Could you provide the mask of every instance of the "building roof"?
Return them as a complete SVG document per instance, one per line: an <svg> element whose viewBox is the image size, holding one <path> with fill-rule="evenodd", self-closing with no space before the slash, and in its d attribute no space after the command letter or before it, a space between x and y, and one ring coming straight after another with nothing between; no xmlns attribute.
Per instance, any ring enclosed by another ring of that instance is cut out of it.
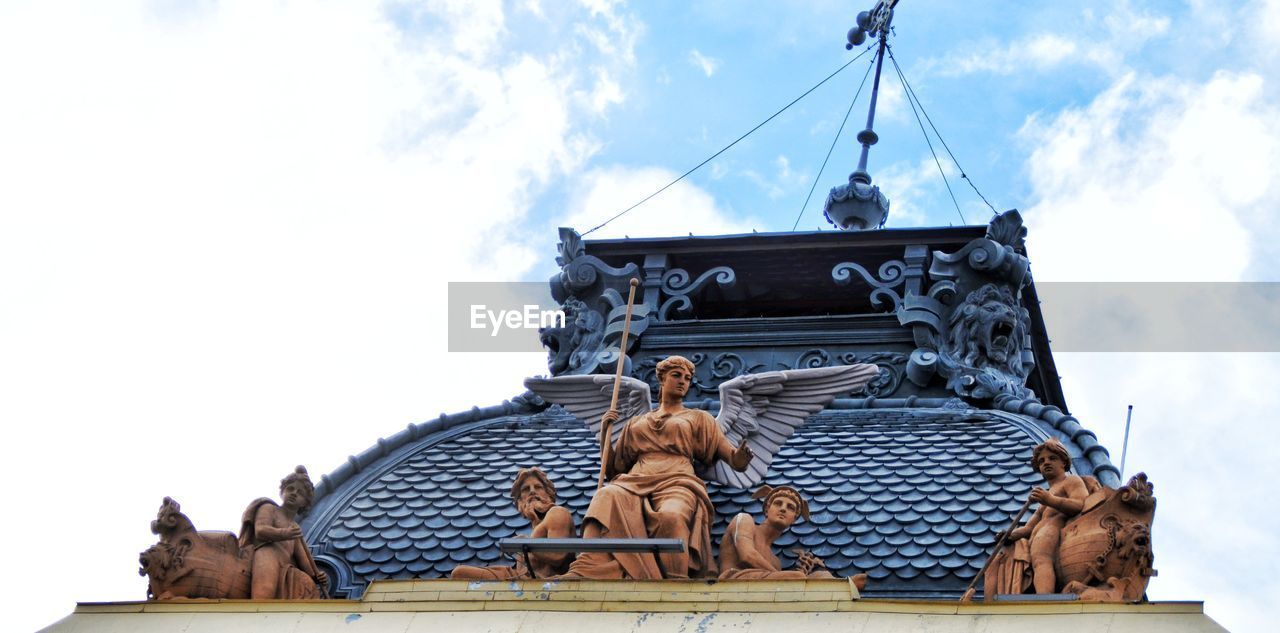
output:
<svg viewBox="0 0 1280 633"><path fill-rule="evenodd" d="M836 575L869 574L868 596L928 598L958 597L985 561L995 533L1007 526L1030 487L1041 480L1028 464L1033 447L1052 435L1061 438L1072 452L1075 471L1117 485L1117 475L1104 450L1072 417L1037 403L1005 399L1000 410L969 409L959 402L866 400L842 400L811 418L777 454L765 483L794 485L808 497L813 515L776 541L785 566L794 560L793 547L813 551ZM338 595L358 597L373 578L443 578L457 564L502 565L497 540L529 531L508 495L511 482L518 468L537 465L547 471L557 488L559 500L580 522L596 483L599 449L584 425L556 406L537 413L519 401L448 417L412 427L378 444L321 481L317 505L302 525L319 561L332 570ZM712 539L717 544L729 518L743 511L759 516L759 503L751 500L752 491L708 487L717 512Z"/></svg>

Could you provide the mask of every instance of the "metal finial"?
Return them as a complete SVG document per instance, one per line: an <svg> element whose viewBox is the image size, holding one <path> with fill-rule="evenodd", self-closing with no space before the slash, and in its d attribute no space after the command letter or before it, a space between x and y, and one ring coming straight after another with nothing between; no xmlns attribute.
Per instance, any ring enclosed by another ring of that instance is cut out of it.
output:
<svg viewBox="0 0 1280 633"><path fill-rule="evenodd" d="M874 118L883 61L894 8L899 0L880 0L871 10L859 13L856 19L856 26L848 31L846 49L862 44L868 36L879 38L875 74L865 130L858 132L857 139L861 146L859 161L847 184L841 185L832 189L824 206L824 214L833 225L844 230L864 230L882 227L888 215L889 201L876 187L871 185L871 177L867 169L870 147L878 142L878 135L873 131Z"/></svg>

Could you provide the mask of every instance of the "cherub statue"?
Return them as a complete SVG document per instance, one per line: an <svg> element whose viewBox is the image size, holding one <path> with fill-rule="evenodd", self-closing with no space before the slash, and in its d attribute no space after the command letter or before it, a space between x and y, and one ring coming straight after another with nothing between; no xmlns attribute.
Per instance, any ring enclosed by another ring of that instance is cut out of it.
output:
<svg viewBox="0 0 1280 633"><path fill-rule="evenodd" d="M725 382L720 387L721 410L717 418L704 411L684 408L683 400L694 376L694 365L681 356L672 356L658 363L659 407L651 409L649 384L629 377L621 378L617 411L609 409L614 377L598 375L527 378L524 385L548 401L562 405L601 436L601 425L610 425L611 456L603 466L608 483L595 492L583 522L584 538L677 538L686 542L686 552L662 554L662 567L670 578L717 577L710 541L710 525L715 513L703 480L739 487L751 487L762 479L776 451L806 418L826 406L834 397L861 389L880 374L873 364L748 374ZM592 552L580 555L570 567L568 577L655 579L663 577L656 561L648 554Z"/></svg>
<svg viewBox="0 0 1280 633"><path fill-rule="evenodd" d="M730 521L720 547L721 580L833 578L822 560L808 551L798 550L796 569L782 571L780 559L773 552L773 543L800 518L809 519L808 503L795 488L783 485L776 487L764 485L752 496L756 499L762 499L765 512L763 521L757 525L751 515L744 512L737 515ZM860 590L865 586L866 574L859 574L853 578L855 584Z"/></svg>
<svg viewBox="0 0 1280 633"><path fill-rule="evenodd" d="M1048 594L1057 592L1058 584L1055 566L1062 530L1068 519L1080 513L1089 494L1085 481L1081 477L1069 473L1070 457L1066 448L1058 439L1051 438L1033 449L1032 465L1042 475L1049 487L1031 489L1030 501L1041 505L1026 524L1008 532L1009 547L997 553L990 570L986 575L986 595L991 596L1000 593L1022 593L1026 576L1030 575L1031 584L1036 594Z"/></svg>
<svg viewBox="0 0 1280 633"><path fill-rule="evenodd" d="M295 518L310 507L314 499L314 487L304 466L297 466L294 472L282 479L280 485L281 505L267 498L260 498L252 502L244 512L239 544L241 548L252 548L251 599L305 599L322 598L328 576L316 566Z"/></svg>
<svg viewBox="0 0 1280 633"><path fill-rule="evenodd" d="M556 504L556 487L539 467L521 469L517 474L511 489L511 496L521 514L529 520L532 526L531 538L569 538L575 535L572 514L566 509ZM451 573L451 578L473 580L503 580L532 577L522 557L518 557L515 567L505 566L478 567L459 564ZM572 553L529 553L536 577L543 578L565 573L573 557Z"/></svg>

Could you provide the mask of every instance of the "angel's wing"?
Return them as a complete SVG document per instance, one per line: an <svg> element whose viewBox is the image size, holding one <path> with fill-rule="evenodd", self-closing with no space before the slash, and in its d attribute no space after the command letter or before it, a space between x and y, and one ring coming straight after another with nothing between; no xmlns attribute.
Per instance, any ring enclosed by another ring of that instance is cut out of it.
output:
<svg viewBox="0 0 1280 633"><path fill-rule="evenodd" d="M548 402L559 404L590 427L593 437L599 438L601 416L609 409L614 379L613 375L570 375L548 378L537 377L525 378L525 386ZM621 422L611 428L611 440L616 441L625 421L631 417L649 412L651 408L650 399L650 387L646 382L623 375L620 383L618 406Z"/></svg>
<svg viewBox="0 0 1280 633"><path fill-rule="evenodd" d="M728 440L736 447L744 438L755 455L745 472L734 471L727 463L720 461L702 473L704 479L740 488L752 488L762 481L775 453L807 418L821 410L837 396L861 390L879 375L879 367L869 364L851 365L747 374L725 382L720 387L721 408L717 421Z"/></svg>

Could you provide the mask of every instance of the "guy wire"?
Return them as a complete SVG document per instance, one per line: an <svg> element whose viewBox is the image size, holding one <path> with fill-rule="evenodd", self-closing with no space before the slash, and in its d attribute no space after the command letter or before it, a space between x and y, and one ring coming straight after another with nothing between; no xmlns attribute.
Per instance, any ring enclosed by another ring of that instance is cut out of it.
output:
<svg viewBox="0 0 1280 633"><path fill-rule="evenodd" d="M843 65L766 119L712 155L656 191L611 217L604 222L580 234L585 236L601 228L656 196L677 183L714 159L778 116L783 112L834 77L871 50L870 46L861 53Z"/></svg>

